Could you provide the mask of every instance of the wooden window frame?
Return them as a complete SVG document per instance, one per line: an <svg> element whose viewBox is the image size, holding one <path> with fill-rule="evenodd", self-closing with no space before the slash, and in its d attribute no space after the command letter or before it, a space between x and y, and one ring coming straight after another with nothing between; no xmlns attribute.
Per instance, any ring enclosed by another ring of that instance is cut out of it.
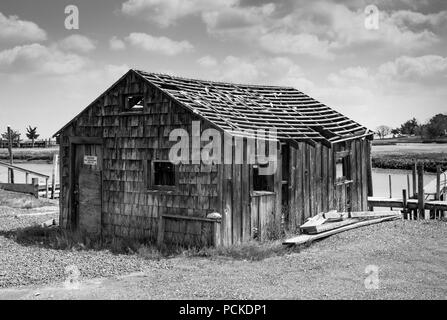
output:
<svg viewBox="0 0 447 320"><path fill-rule="evenodd" d="M134 94L123 94L122 97L122 105L121 112L124 113L139 114L143 112L144 112L145 105L145 99L143 94L136 93ZM133 105L131 108L129 105L129 98L131 97L141 97L142 102L142 106L141 108L133 109Z"/></svg>
<svg viewBox="0 0 447 320"><path fill-rule="evenodd" d="M174 168L174 185L158 185L154 184L155 177L154 174L155 172L154 167L154 163L158 162L161 163L172 163L171 161L167 160L145 160L144 163L144 174L145 184L148 191L173 191L178 189L178 172L179 174L178 167L173 163Z"/></svg>
<svg viewBox="0 0 447 320"><path fill-rule="evenodd" d="M275 191L275 174L269 175L267 176L271 176L272 182L271 189L273 190L259 190L255 189L255 171L258 170L258 176L259 174L259 164L256 164L252 166L251 175L251 180L252 188L251 188L254 193L259 192L263 192L274 193Z"/></svg>

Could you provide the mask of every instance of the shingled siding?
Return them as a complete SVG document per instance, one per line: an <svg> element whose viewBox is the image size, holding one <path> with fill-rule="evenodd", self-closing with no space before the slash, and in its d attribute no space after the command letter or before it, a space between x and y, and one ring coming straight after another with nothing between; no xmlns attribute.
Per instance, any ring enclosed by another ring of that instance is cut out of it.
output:
<svg viewBox="0 0 447 320"><path fill-rule="evenodd" d="M183 128L191 132L191 123L200 119L177 104L160 91L141 81L132 72L82 113L78 118L62 131L60 137L61 151L61 210L60 217L61 225L68 227L70 219L69 206L70 197L69 182L70 159L69 150L69 137L103 137L102 218L103 234L156 240L158 217L163 214L182 215L204 217L211 212L220 210L220 203L218 199L218 166L194 165L178 165L178 188L171 191L148 191L145 183L144 170L144 162L148 160L168 160L169 149L175 142L169 142L169 133L175 128ZM144 93L146 106L141 114L122 114L121 94ZM210 126L202 120L200 129L204 130Z"/></svg>

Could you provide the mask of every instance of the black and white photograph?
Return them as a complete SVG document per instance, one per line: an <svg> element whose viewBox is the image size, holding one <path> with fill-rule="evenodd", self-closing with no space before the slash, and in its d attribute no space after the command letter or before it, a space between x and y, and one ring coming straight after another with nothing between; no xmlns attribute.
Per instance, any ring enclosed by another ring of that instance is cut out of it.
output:
<svg viewBox="0 0 447 320"><path fill-rule="evenodd" d="M275 317L277 309L268 303L285 299L291 311L298 300L447 300L447 0L56 0L0 0L0 300L171 300L163 312L177 319L236 317Z"/></svg>

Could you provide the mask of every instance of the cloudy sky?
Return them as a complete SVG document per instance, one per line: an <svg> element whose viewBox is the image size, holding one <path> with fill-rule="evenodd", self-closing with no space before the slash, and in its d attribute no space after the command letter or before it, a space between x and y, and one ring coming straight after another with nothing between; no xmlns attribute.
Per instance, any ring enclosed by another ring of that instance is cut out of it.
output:
<svg viewBox="0 0 447 320"><path fill-rule="evenodd" d="M396 126L413 116L423 123L436 113L447 112L447 0L376 0L318 1L284 0L279 1L231 0L214 1L204 0L86 0L82 1L30 0L0 0L0 132L4 131L7 125L24 132L27 125L37 126L43 137L49 137L100 94L130 68L210 80L223 80L231 82L293 86L373 129L382 124ZM67 30L65 26L67 5L76 5L79 10L79 29ZM379 9L378 28L366 28L374 18L365 14L365 8L372 4Z"/></svg>

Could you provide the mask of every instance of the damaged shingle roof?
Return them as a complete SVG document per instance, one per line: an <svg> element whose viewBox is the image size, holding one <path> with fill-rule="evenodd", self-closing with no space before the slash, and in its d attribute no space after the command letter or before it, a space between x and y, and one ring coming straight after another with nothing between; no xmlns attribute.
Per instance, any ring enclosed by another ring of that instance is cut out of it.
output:
<svg viewBox="0 0 447 320"><path fill-rule="evenodd" d="M172 97L187 108L211 122L225 131L230 131L234 134L246 135L247 130L267 129L276 128L278 138L302 141L311 140L329 142L334 142L351 137L372 134L368 129L354 121L303 93L290 87L255 85L247 85L182 78L161 74L149 73L138 70L133 70L139 75Z"/></svg>
<svg viewBox="0 0 447 320"><path fill-rule="evenodd" d="M282 140L301 141L306 141L310 143L317 141L327 144L358 137L373 136L372 131L294 88L290 87L240 84L191 79L136 70L130 70L105 92L53 136L56 136L85 111L131 72L136 74L171 97L183 106L222 130L233 135L252 136L251 132L262 129L269 130L273 128L276 129L276 137Z"/></svg>

